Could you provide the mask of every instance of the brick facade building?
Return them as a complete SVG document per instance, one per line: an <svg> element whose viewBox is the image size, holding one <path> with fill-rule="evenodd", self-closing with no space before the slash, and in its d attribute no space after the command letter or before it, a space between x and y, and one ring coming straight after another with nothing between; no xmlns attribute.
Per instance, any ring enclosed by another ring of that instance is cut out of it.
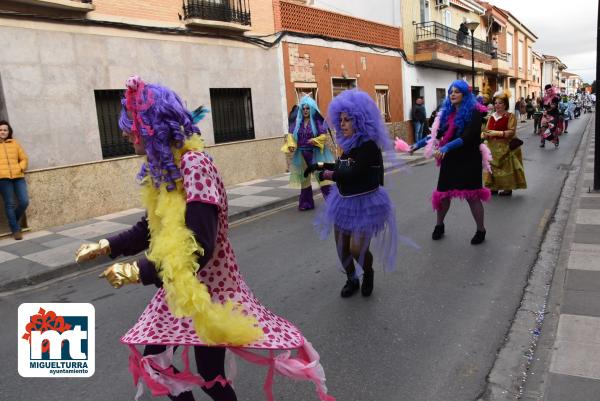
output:
<svg viewBox="0 0 600 401"><path fill-rule="evenodd" d="M303 95L311 95L317 102L322 112L326 113L329 104L333 97L343 90L357 87L370 94L377 103L393 135L408 137L408 134L402 123L404 119L403 110L402 55L401 51L402 35L401 28L362 19L306 5L299 1L274 1L275 15L275 28L286 33L283 39L283 67L285 79L287 110L291 109Z"/></svg>

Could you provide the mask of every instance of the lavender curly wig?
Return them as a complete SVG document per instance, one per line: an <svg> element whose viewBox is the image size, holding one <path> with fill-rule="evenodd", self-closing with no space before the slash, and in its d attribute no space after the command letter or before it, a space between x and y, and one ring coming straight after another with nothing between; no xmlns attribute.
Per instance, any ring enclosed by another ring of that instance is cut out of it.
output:
<svg viewBox="0 0 600 401"><path fill-rule="evenodd" d="M467 82L463 80L455 80L449 85L447 92L448 95L443 102L440 114L440 128L438 132L438 139L442 137L448 126L448 118L451 112L455 110L454 106L451 104L449 95L453 88L457 89L464 95L460 106L456 112L454 123L456 127L456 134L461 134L465 127L470 122L474 110L482 111L486 108L479 102L471 91Z"/></svg>
<svg viewBox="0 0 600 401"><path fill-rule="evenodd" d="M343 92L333 99L329 106L328 115L330 126L335 127L336 133L336 140L345 152L369 140L373 140L382 150L391 150L393 145L387 129L381 115L380 111L375 103L367 93L356 89L352 89ZM346 113L352 121L355 134L348 138L344 136L340 126L340 117L341 113Z"/></svg>
<svg viewBox="0 0 600 401"><path fill-rule="evenodd" d="M194 134L199 134L199 130L193 123L192 116L176 93L166 87L156 84L145 84L139 78L135 77L127 81L126 97L122 100L122 108L119 120L119 127L125 132L134 136L137 144L142 140L147 156L147 162L143 164L137 176L140 181L149 175L157 188L165 182L169 191L174 189L176 180L181 178L181 174L175 162L171 147L180 148L185 140Z"/></svg>

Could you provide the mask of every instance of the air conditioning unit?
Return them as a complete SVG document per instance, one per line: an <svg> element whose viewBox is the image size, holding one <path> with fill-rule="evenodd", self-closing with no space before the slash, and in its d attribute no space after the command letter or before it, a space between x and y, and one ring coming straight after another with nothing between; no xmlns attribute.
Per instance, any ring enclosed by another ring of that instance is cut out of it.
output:
<svg viewBox="0 0 600 401"><path fill-rule="evenodd" d="M435 0L435 7L438 8L445 8L449 7L449 0Z"/></svg>

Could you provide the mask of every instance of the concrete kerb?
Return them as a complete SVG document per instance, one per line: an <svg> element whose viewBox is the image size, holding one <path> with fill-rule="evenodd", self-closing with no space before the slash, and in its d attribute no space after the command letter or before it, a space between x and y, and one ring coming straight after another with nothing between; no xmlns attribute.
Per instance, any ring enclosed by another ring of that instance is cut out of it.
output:
<svg viewBox="0 0 600 401"><path fill-rule="evenodd" d="M527 374L532 362L546 313L548 297L563 242L563 235L570 217L573 201L577 199L577 187L583 159L586 153L586 145L591 125L595 120L591 119L588 124L580 140L577 152L571 163L572 168L566 176L561 193L554 207L552 217L547 222L539 253L530 271L520 305L516 312L504 342L498 351L498 355L487 377L486 389L477 397L477 401L504 401L520 399L527 379Z"/></svg>
<svg viewBox="0 0 600 401"><path fill-rule="evenodd" d="M37 272L29 276L6 282L0 284L0 294L36 285L71 274L85 270L94 269L101 266L106 266L114 262L108 261L101 263L81 265L75 264L73 260L68 262L64 265L43 271ZM288 205L298 200L298 195L295 194L254 208L237 212L229 216L229 223L235 223L253 216ZM411 166L419 164L425 161L425 157L421 156L411 160L407 161L406 165ZM390 166L385 169L386 174L400 169L403 167ZM320 191L318 187L312 192L319 197ZM126 258L131 260L131 257Z"/></svg>

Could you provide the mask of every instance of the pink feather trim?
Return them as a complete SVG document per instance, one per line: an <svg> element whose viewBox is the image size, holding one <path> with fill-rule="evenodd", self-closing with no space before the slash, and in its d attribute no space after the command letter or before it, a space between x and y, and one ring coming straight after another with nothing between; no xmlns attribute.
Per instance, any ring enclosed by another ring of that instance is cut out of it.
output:
<svg viewBox="0 0 600 401"><path fill-rule="evenodd" d="M427 158L431 158L438 147L439 142L436 138L439 129L440 123L440 113L438 113L435 118L431 128L430 139L425 146L424 155Z"/></svg>
<svg viewBox="0 0 600 401"><path fill-rule="evenodd" d="M487 114L488 110L486 106L478 102L477 102L475 106L476 110L477 110L482 113Z"/></svg>
<svg viewBox="0 0 600 401"><path fill-rule="evenodd" d="M410 151L410 145L403 140L399 138L396 138L395 141L395 150L398 152L406 152Z"/></svg>
<svg viewBox="0 0 600 401"><path fill-rule="evenodd" d="M434 190L432 194L432 205L433 209L437 211L441 208L441 202L445 199L459 198L463 200L474 200L478 199L485 202L491 198L491 191L487 188L480 188L482 189L468 190L456 190L442 191Z"/></svg>
<svg viewBox="0 0 600 401"><path fill-rule="evenodd" d="M492 172L491 166L490 163L493 159L491 151L488 146L484 143L481 143L479 147L480 152L482 156L482 166L484 170L491 174Z"/></svg>

